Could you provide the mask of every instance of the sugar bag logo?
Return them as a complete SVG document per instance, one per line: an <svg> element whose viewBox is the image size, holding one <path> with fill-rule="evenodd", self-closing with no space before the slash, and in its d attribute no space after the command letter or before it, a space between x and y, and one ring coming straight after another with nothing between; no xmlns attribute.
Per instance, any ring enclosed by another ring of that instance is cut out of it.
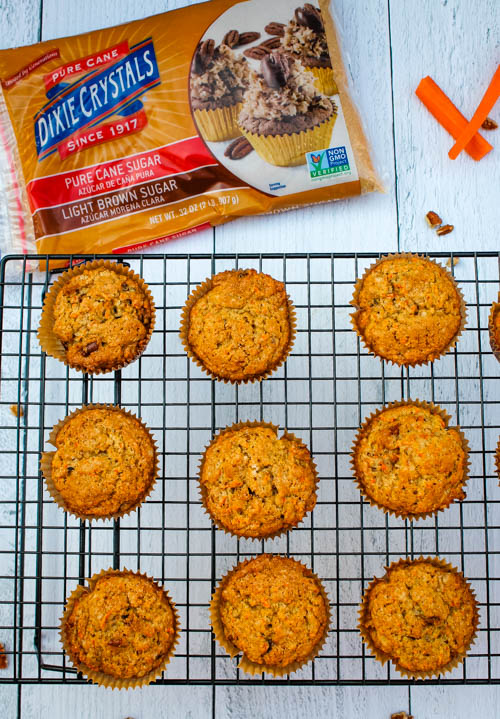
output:
<svg viewBox="0 0 500 719"><path fill-rule="evenodd" d="M309 171L310 179L315 180L320 180L335 175L349 175L351 172L348 155L345 146L337 147L314 151L306 154L307 167Z"/></svg>
<svg viewBox="0 0 500 719"><path fill-rule="evenodd" d="M45 76L44 81L48 101L34 118L34 132L39 161L58 150L61 159L92 146L142 130L147 124L146 114L140 98L146 92L161 83L153 43L150 37L131 47L126 41L98 53L84 57L61 66ZM114 115L120 118L108 123L103 122Z"/></svg>

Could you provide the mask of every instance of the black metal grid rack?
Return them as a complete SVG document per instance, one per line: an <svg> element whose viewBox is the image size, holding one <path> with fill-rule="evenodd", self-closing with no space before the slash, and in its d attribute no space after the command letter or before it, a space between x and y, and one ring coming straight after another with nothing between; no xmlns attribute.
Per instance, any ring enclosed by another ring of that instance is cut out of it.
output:
<svg viewBox="0 0 500 719"><path fill-rule="evenodd" d="M25 271L31 258L9 257L2 262L0 278L2 338L0 400L0 639L9 653L9 666L0 681L29 682L83 682L63 655L58 639L58 627L65 600L78 582L105 567L138 568L165 584L181 612L182 636L176 655L159 683L234 684L238 683L409 684L390 666L382 666L364 650L356 628L358 607L364 587L389 563L403 556L440 555L460 568L471 581L480 603L480 633L464 664L436 683L500 683L500 491L492 459L500 430L500 366L490 351L487 328L489 308L499 289L500 255L496 253L431 254L451 267L465 295L468 308L467 326L455 349L431 365L405 370L369 356L350 327L350 303L355 279L379 256L374 254L169 255L129 256L125 260L149 282L157 308L157 325L143 357L120 372L89 378L42 354L36 336L43 296L53 276ZM211 638L207 606L217 579L240 559L265 551L288 554L305 562L322 578L332 603L332 622L328 640L319 657L297 673L282 679L248 677ZM196 480L199 457L215 431L237 420L269 420L301 436L314 454L321 478L317 506L305 522L284 537L262 542L237 540L212 527L200 504ZM352 479L349 463L351 442L362 419L386 402L410 397L439 403L463 429L471 444L471 468L466 499L434 517L412 523L392 518L362 501ZM60 510L48 496L39 472L39 457L53 425L72 410L86 402L115 402L140 415L153 431L161 450L161 475L153 493L138 511L118 521L81 523ZM233 267L254 267L284 281L297 310L299 332L287 363L264 382L237 387L210 380L186 356L178 337L179 315L188 293L208 275Z"/></svg>

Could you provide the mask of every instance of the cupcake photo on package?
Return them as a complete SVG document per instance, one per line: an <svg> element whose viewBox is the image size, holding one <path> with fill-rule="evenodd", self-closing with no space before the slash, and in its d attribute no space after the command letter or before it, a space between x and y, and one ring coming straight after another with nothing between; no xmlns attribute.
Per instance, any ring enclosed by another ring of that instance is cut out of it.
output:
<svg viewBox="0 0 500 719"><path fill-rule="evenodd" d="M243 95L249 84L249 68L246 58L235 54L228 43L232 42L231 36L224 38L220 46L215 46L214 40L210 38L202 42L197 49L194 57L190 79L190 91L195 120L204 139L208 141L222 141L232 139L241 135L236 121L242 106Z"/></svg>
<svg viewBox="0 0 500 719"><path fill-rule="evenodd" d="M304 6L296 8L293 18L283 27L275 30L282 36L281 46L285 52L292 54L314 77L317 88L322 93L328 95L337 94L338 90L335 81L326 36L325 28L321 10L310 3L306 3ZM271 32L274 28L268 26L267 31Z"/></svg>
<svg viewBox="0 0 500 719"><path fill-rule="evenodd" d="M359 117L350 97L337 34L328 8L311 3L298 5L296 0L249 0L231 4L205 31L195 50L190 68L189 93L192 117L198 132L210 152L241 186L275 197L303 202L309 193L337 194L343 197L364 192L368 187L364 180L372 170Z"/></svg>

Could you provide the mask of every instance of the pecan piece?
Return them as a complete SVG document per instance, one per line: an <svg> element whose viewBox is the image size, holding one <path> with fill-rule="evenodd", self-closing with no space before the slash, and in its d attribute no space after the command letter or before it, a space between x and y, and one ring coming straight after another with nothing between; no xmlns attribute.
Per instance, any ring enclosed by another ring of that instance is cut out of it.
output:
<svg viewBox="0 0 500 719"><path fill-rule="evenodd" d="M264 57L261 61L261 72L267 85L273 89L278 89L286 85L290 74L290 61L287 55L276 52Z"/></svg>
<svg viewBox="0 0 500 719"><path fill-rule="evenodd" d="M209 66L214 56L215 50L215 41L212 39L206 39L200 46L198 51L205 68Z"/></svg>
<svg viewBox="0 0 500 719"><path fill-rule="evenodd" d="M228 158L232 160L237 160L242 159L252 152L253 148L246 138L242 136L233 141L225 150L224 155Z"/></svg>
<svg viewBox="0 0 500 719"><path fill-rule="evenodd" d="M270 35L282 37L284 36L285 26L283 23L276 22L272 22L266 25L264 29L266 33Z"/></svg>
<svg viewBox="0 0 500 719"><path fill-rule="evenodd" d="M229 30L225 35L221 43L230 47L230 48L234 47L238 45L239 41L240 33L236 30Z"/></svg>
<svg viewBox="0 0 500 719"><path fill-rule="evenodd" d="M278 37L274 37L268 39L261 43L258 47L263 47L267 49L273 50L279 48L281 45L281 39Z"/></svg>
<svg viewBox="0 0 500 719"><path fill-rule="evenodd" d="M195 75L202 75L205 71L205 64L201 56L199 48L195 52L193 59L193 64L192 68Z"/></svg>
<svg viewBox="0 0 500 719"><path fill-rule="evenodd" d="M259 39L261 36L259 32L247 31L249 32L244 32L239 34L239 38L237 46L239 47L244 45L249 44Z"/></svg>
<svg viewBox="0 0 500 719"><path fill-rule="evenodd" d="M6 669L8 665L7 656L5 653L5 649L3 644L0 643L0 669Z"/></svg>
<svg viewBox="0 0 500 719"><path fill-rule="evenodd" d="M440 216L435 212L433 211L429 211L426 215L426 220L428 224L431 228L434 228L441 225L442 224L442 220Z"/></svg>
<svg viewBox="0 0 500 719"><path fill-rule="evenodd" d="M496 121L489 117L487 117L481 125L482 129L490 131L490 130L494 130L498 128L498 125Z"/></svg>
<svg viewBox="0 0 500 719"><path fill-rule="evenodd" d="M86 357L97 350L98 348L98 343L94 341L94 342L89 343L86 347L82 348L81 353L84 357Z"/></svg>
<svg viewBox="0 0 500 719"><path fill-rule="evenodd" d="M440 236L446 235L450 233L454 230L454 226L450 224L445 224L447 225L443 225L436 230L437 234Z"/></svg>
<svg viewBox="0 0 500 719"><path fill-rule="evenodd" d="M408 715L405 711L401 712L395 713L391 715L391 719L413 719L413 715Z"/></svg>
<svg viewBox="0 0 500 719"><path fill-rule="evenodd" d="M271 53L271 50L260 45L258 46L247 49L243 53L246 57L257 60L261 60L265 57Z"/></svg>
<svg viewBox="0 0 500 719"><path fill-rule="evenodd" d="M12 404L11 406L10 404L10 410L13 415L17 417L23 417L24 415L24 410L22 406L16 404Z"/></svg>
<svg viewBox="0 0 500 719"><path fill-rule="evenodd" d="M303 27L307 27L316 32L322 32L324 29L323 21L319 10L309 3L306 3L303 8L298 7L295 11L295 18L297 23Z"/></svg>

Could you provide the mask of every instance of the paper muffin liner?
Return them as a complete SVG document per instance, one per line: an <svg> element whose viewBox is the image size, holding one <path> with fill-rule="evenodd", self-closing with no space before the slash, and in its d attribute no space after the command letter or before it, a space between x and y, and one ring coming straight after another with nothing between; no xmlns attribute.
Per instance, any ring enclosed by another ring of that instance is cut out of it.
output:
<svg viewBox="0 0 500 719"><path fill-rule="evenodd" d="M153 298L148 286L143 279L132 270L122 264L100 259L92 261L69 269L51 286L45 297L37 336L42 350L47 354L59 360L71 368L93 375L97 375L119 370L136 360L144 351L151 338L155 323L155 308ZM119 274L134 280L139 286L149 300L151 315L150 325L146 336L139 345L136 354L131 360L123 361L110 368L100 368L90 372L86 368L76 364L71 364L66 357L66 351L61 341L55 335L53 331L54 319L54 308L58 293L71 278L101 267L104 267Z"/></svg>
<svg viewBox="0 0 500 719"><path fill-rule="evenodd" d="M401 519L415 520L427 518L447 509L453 502L462 500L452 499L445 505L438 507L432 511L416 513L393 509L379 503L367 493L363 482L358 475L356 463L356 454L361 441L367 434L370 426L374 419L389 409L406 406L415 406L427 410L431 413L440 416L443 420L447 430L455 430L459 435L465 455L465 462L462 487L465 499L465 486L468 480L470 467L469 454L469 443L459 426L449 426L452 417L443 409L434 403L417 400L402 400L390 403L370 414L363 422L357 433L351 449L351 458L350 463L356 485L364 499L372 506Z"/></svg>
<svg viewBox="0 0 500 719"><path fill-rule="evenodd" d="M467 315L466 307L463 294L454 277L446 268L427 256L422 254L405 252L399 253L390 253L381 257L369 266L361 277L356 280L354 290L353 297L350 303L356 310L350 317L351 324L361 340L365 348L373 355L398 366L413 367L429 363L446 354L455 346L464 329L466 323ZM461 321L457 331L450 341L443 349L438 352L432 353L425 359L411 363L411 362L400 363L377 354L375 350L368 344L362 332L358 329L357 322L357 316L361 309L357 301L364 282L367 276L380 264L388 260L402 258L415 258L417 257L426 260L436 266L444 275L450 279L460 299L460 311Z"/></svg>
<svg viewBox="0 0 500 719"><path fill-rule="evenodd" d="M488 327L489 331L489 338L492 351L496 359L500 362L500 345L497 341L495 337L495 333L494 322L496 315L500 314L500 294L499 292L498 302L494 302L492 305L489 317Z"/></svg>
<svg viewBox="0 0 500 719"><path fill-rule="evenodd" d="M238 668L251 675L261 674L263 672L279 677L295 672L315 658L319 654L325 643L328 635L331 620L330 601L321 581L318 576L304 564L292 558L288 558L305 569L307 577L314 578L324 601L327 617L324 633L308 656L301 661L295 661L283 667L271 665L259 664L250 660L243 654L238 664ZM257 557L253 557L240 562L221 578L212 597L210 605L210 618L213 632L216 639L232 658L243 652L226 638L219 610L222 592L226 584L235 572ZM282 555L272 555L278 557Z"/></svg>
<svg viewBox="0 0 500 719"><path fill-rule="evenodd" d="M194 110L194 117L199 130L205 140L212 142L219 142L237 138L242 134L237 124L237 119L242 107L242 103L238 103L228 107L223 107L212 110Z"/></svg>
<svg viewBox="0 0 500 719"><path fill-rule="evenodd" d="M148 488L133 506L120 512L105 515L79 514L67 507L63 496L57 488L52 477L52 462L56 451L46 451L41 453L40 468L44 477L47 490L54 502L67 513L84 521L116 519L128 515L137 509L151 493L159 475L159 457L158 446L149 429L143 421L131 412L115 405L99 404L90 404L77 409L61 420L52 428L48 440L51 445L56 446L56 438L62 427L80 413L94 409L104 409L117 412L135 419L146 431L152 442L154 450L154 466L152 479Z"/></svg>
<svg viewBox="0 0 500 719"><path fill-rule="evenodd" d="M495 466L497 471L499 482L499 486L500 484L500 436L497 445L495 456Z"/></svg>
<svg viewBox="0 0 500 719"><path fill-rule="evenodd" d="M201 476L206 457L207 450L218 438L227 433L248 427L264 427L272 429L276 436L278 436L279 427L271 423L260 421L244 421L236 423L221 430L214 435L210 444L205 447L199 466L198 475L198 485L202 504L205 512L217 528L234 537L253 540L272 539L285 534L304 522L305 518L314 508L305 513L303 517L288 528L283 528L274 532L261 534L258 536L249 535L242 532L240 533L230 529L224 525L215 517L211 513L206 500L207 494L207 490L201 482ZM317 496L319 481L317 469L312 456L307 446L302 440L284 429L282 437L299 444L307 449L311 458L311 465L315 479L314 487L317 502Z"/></svg>
<svg viewBox="0 0 500 719"><path fill-rule="evenodd" d="M479 612L475 593L470 583L465 578L462 572L444 560L437 557L420 557L414 560L407 558L391 563L389 567L385 567L386 573L380 578L375 577L364 592L359 611L359 620L358 627L363 641L373 656L384 665L387 661L391 661L398 672L405 677L417 679L429 679L450 672L462 663L468 652L476 640L479 621ZM468 588L474 601L473 632L469 643L464 653L458 655L447 663L435 669L424 671L411 671L400 665L395 659L378 648L372 640L370 632L366 625L368 614L370 593L379 582L383 582L394 569L404 566L412 565L419 563L426 563L452 572L461 576Z"/></svg>
<svg viewBox="0 0 500 719"><path fill-rule="evenodd" d="M180 619L178 611L167 590L153 579L146 574L141 572L125 569L117 570L112 569L102 570L87 580L88 587L79 584L67 599L63 615L60 620L60 628L59 633L62 646L72 665L91 682L106 687L114 689L130 689L148 685L160 677L174 655L180 636ZM75 603L83 594L93 590L98 580L106 576L126 574L143 577L163 592L174 614L175 624L174 636L168 652L160 665L142 677L118 678L103 672L94 671L76 659L72 654L66 636L65 625L72 613Z"/></svg>
<svg viewBox="0 0 500 719"><path fill-rule="evenodd" d="M260 381L268 377L284 363L288 357L294 344L296 333L296 315L294 306L288 294L286 294L287 301L290 332L289 341L282 355L277 362L260 374L254 375L250 375L242 379L231 379L218 375L207 368L192 349L189 343L189 320L191 309L198 300L212 289L214 277L220 277L238 272L241 270L228 270L208 278L194 289L187 299L181 314L181 322L179 335L187 355L208 375L213 379L222 381L233 384L245 384L249 382Z"/></svg>
<svg viewBox="0 0 500 719"><path fill-rule="evenodd" d="M329 145L333 128L337 118L335 111L329 119L305 131L279 135L262 135L250 133L240 126L241 132L247 139L261 158L272 165L281 166L298 166L306 163L305 153L323 149Z"/></svg>
<svg viewBox="0 0 500 719"><path fill-rule="evenodd" d="M333 69L328 67L318 67L305 65L305 68L314 75L316 87L320 93L329 96L331 96L338 93L338 89L334 78Z"/></svg>

